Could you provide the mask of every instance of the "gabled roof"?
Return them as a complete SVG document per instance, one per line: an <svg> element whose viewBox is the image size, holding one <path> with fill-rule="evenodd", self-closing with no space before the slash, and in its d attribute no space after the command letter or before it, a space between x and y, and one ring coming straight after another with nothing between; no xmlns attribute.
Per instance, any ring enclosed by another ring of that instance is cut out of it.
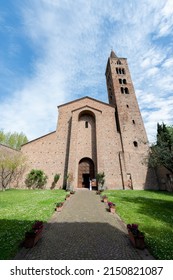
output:
<svg viewBox="0 0 173 280"><path fill-rule="evenodd" d="M23 144L22 147L28 144L30 144L30 143L45 137L51 135L49 134L53 134L57 131L52 131L54 132L51 132L47 134L41 136L32 140L27 142L28 143Z"/></svg>
<svg viewBox="0 0 173 280"><path fill-rule="evenodd" d="M94 101L110 107L115 107L112 105L99 100L92 98L88 96L87 96L80 98L63 104L62 104L56 107L58 107L59 108L63 106L64 106L77 102L81 100L88 99L92 101Z"/></svg>

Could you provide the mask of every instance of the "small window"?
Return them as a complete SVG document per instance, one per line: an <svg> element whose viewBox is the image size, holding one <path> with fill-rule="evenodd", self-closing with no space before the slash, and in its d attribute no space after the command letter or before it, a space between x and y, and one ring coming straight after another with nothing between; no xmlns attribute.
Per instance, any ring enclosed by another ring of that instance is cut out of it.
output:
<svg viewBox="0 0 173 280"><path fill-rule="evenodd" d="M129 108L129 105L127 103L126 107Z"/></svg>
<svg viewBox="0 0 173 280"><path fill-rule="evenodd" d="M135 120L132 120L133 124L135 124Z"/></svg>
<svg viewBox="0 0 173 280"><path fill-rule="evenodd" d="M119 64L120 66L121 62L120 59L119 61L118 59L117 64Z"/></svg>
<svg viewBox="0 0 173 280"><path fill-rule="evenodd" d="M116 68L116 73L119 74L118 68Z"/></svg>
<svg viewBox="0 0 173 280"><path fill-rule="evenodd" d="M138 147L138 145L137 141L135 141L133 142L134 146L134 147Z"/></svg>
<svg viewBox="0 0 173 280"><path fill-rule="evenodd" d="M123 83L122 79L119 79L119 83L122 84Z"/></svg>
<svg viewBox="0 0 173 280"><path fill-rule="evenodd" d="M124 91L124 88L122 86L121 88L121 92L123 95Z"/></svg>
<svg viewBox="0 0 173 280"><path fill-rule="evenodd" d="M125 74L125 71L123 67L122 72L122 74Z"/></svg>
<svg viewBox="0 0 173 280"><path fill-rule="evenodd" d="M88 121L86 121L85 124L85 128L88 128Z"/></svg>
<svg viewBox="0 0 173 280"><path fill-rule="evenodd" d="M129 91L127 87L125 89L125 94L129 94Z"/></svg>
<svg viewBox="0 0 173 280"><path fill-rule="evenodd" d="M126 79L123 79L123 84L127 84Z"/></svg>

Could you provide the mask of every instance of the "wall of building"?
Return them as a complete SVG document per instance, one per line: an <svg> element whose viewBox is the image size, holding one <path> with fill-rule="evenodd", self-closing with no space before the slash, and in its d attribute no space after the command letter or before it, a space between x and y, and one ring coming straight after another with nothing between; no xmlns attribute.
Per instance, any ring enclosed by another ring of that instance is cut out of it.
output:
<svg viewBox="0 0 173 280"><path fill-rule="evenodd" d="M159 189L165 191L165 190L171 192L173 191L173 175L170 171L165 168L166 167L161 166L156 169L156 172L158 180L159 185Z"/></svg>
<svg viewBox="0 0 173 280"><path fill-rule="evenodd" d="M27 144L23 145L21 149L22 153L26 156L28 164L28 167L25 173L23 180L23 185L25 185L24 183L26 176L26 174L30 172L33 169L40 169L44 171L48 177L47 188L50 188L53 181L54 175L57 173L61 173L62 171L62 167L59 163L59 153L62 151L57 150L58 141L56 132L53 132L47 135L46 135L27 143ZM61 188L61 185L57 186Z"/></svg>
<svg viewBox="0 0 173 280"><path fill-rule="evenodd" d="M61 107L59 109L60 114L62 123L67 123L67 118L71 120L70 132L69 133L70 144L68 148L68 164L67 173L73 174L74 181L72 186L77 187L78 183L78 168L79 162L82 158L87 157L92 159L94 163L96 173L104 171L106 176L105 178L106 180L105 184L110 188L122 188L122 184L121 173L119 164L118 155L120 147L120 139L119 134L116 129L115 118L115 109L111 106L105 103L95 100L91 98L82 98L82 99L72 102ZM89 127L85 129L85 122L88 120ZM62 111L67 112L71 112L71 114L66 114ZM86 112L89 112L87 117ZM92 119L91 115L94 116Z"/></svg>

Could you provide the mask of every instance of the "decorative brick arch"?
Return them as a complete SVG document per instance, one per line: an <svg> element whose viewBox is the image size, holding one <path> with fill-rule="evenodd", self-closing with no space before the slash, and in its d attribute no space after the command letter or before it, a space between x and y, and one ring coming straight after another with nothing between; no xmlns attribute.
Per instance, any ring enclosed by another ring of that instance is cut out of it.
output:
<svg viewBox="0 0 173 280"><path fill-rule="evenodd" d="M78 187L81 188L89 188L89 180L93 179L95 176L95 169L93 160L89 158L85 157L86 158L82 158L79 162L78 169Z"/></svg>

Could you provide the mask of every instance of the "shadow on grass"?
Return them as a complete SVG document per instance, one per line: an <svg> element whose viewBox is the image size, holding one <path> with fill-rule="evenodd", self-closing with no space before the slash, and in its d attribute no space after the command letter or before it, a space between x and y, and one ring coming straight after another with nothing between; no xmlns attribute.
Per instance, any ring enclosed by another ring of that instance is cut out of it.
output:
<svg viewBox="0 0 173 280"><path fill-rule="evenodd" d="M25 232L31 229L34 222L34 219L33 221L13 220L1 219L0 222L0 258L1 260L6 259L12 259L16 253L21 243L24 238L25 234Z"/></svg>
<svg viewBox="0 0 173 280"><path fill-rule="evenodd" d="M27 259L56 260L79 260L94 259L98 260L115 259L140 259L139 255L132 246L126 233L115 227L107 223L93 223L81 222L83 223L74 222L72 223L49 223L45 224L42 237L34 248L29 249L16 247L21 243L20 237L11 235L11 237L17 241L9 246L9 239L6 237L1 247L6 253L2 259L11 259L13 258L17 260ZM19 221L8 221L12 227ZM22 224L26 224L24 220ZM14 254L18 251L17 255Z"/></svg>
<svg viewBox="0 0 173 280"><path fill-rule="evenodd" d="M160 199L157 199L153 197L150 198L138 196L132 197L124 197L123 195L122 201L126 202L130 202L130 203L139 205L139 210L138 208L137 212L143 215L148 216L154 219L167 224L171 226L173 222L173 201Z"/></svg>

